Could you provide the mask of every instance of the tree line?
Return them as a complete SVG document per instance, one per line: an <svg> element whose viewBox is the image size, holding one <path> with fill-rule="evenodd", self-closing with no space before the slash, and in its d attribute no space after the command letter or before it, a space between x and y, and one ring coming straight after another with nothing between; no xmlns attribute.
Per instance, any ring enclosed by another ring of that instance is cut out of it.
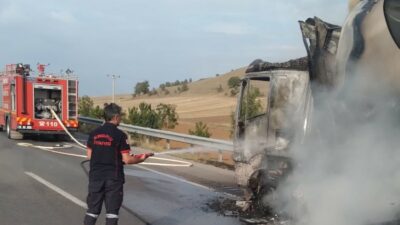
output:
<svg viewBox="0 0 400 225"><path fill-rule="evenodd" d="M128 109L122 116L122 121L127 124L135 125L145 127L156 129L163 129L161 128L173 129L178 123L178 116L175 105L159 103L154 109L149 103L141 102L138 107L134 106ZM96 118L103 119L104 111L100 106L94 106L93 100L88 96L84 96L79 99L79 106L78 111L79 115L84 116Z"/></svg>
<svg viewBox="0 0 400 225"><path fill-rule="evenodd" d="M192 79L186 79L182 81L177 80L174 82L167 82L159 85L159 89L166 95L167 95L171 92L165 88L170 87L178 86L176 90L174 91L177 93L181 93L189 90L188 84L192 82ZM148 80L141 82L137 82L134 87L133 96L134 97L147 94L147 95L152 96L152 95L156 95L160 92L155 88L150 89L150 85Z"/></svg>
<svg viewBox="0 0 400 225"><path fill-rule="evenodd" d="M154 95L158 95L160 91L166 95L170 94L170 90L166 89L170 87L178 86L176 90L175 89L175 93L180 93L185 92L189 90L189 88L188 84L192 82L192 79L186 79L182 81L177 80L174 82L166 82L159 85L159 91L155 88L150 89L150 86L149 81L146 80L141 82L137 82L134 87L133 96L134 97L142 95L147 95L151 96ZM230 96L235 96L238 94L241 82L240 78L236 76L230 78L227 82L228 87L230 91ZM221 83L216 89L217 93L219 93L223 92L223 89Z"/></svg>
<svg viewBox="0 0 400 225"><path fill-rule="evenodd" d="M155 129L174 129L178 124L179 117L176 111L176 106L170 104L166 104L160 103L155 108L150 104L143 102L136 106L129 108L123 113L122 118L123 123L128 124ZM94 102L89 96L85 95L85 96L79 98L78 112L80 116L92 117L93 118L103 119L104 111L100 106L94 106ZM194 129L188 131L190 134L205 137L209 137L212 135L208 130L208 125L202 122L197 122ZM136 135L134 136L139 138L140 140L142 136Z"/></svg>

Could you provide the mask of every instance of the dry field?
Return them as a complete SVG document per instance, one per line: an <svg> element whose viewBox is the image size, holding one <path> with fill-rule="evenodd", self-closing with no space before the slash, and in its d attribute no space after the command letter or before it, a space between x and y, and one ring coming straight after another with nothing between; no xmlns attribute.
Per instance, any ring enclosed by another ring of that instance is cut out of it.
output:
<svg viewBox="0 0 400 225"><path fill-rule="evenodd" d="M143 95L145 96L134 97L130 94L116 96L116 103L120 105L124 110L134 106L138 106L142 102L150 103L154 108L160 103L176 105L176 110L179 116L179 125L175 127L172 131L180 133L188 134L189 129L194 129L195 123L201 121L207 124L212 138L219 139L230 140L231 124L231 114L235 111L237 101L236 96L231 97L230 91L226 82L233 76L243 77L245 69L241 68L230 72L226 74L209 78L199 80L188 84L189 89L187 92L179 93L176 91L178 86L166 88L171 94L166 95L159 90L160 94L152 96ZM214 152L201 153L180 155L183 158L207 162L218 160L218 154ZM104 96L102 97L93 97L94 103L101 106L105 103L111 101L111 96ZM233 162L231 158L231 153L223 152L223 160L225 164L232 166ZM185 143L171 142L171 148L176 149L190 147ZM162 146L166 146L165 140L157 143ZM223 91L218 93L217 88L221 85Z"/></svg>
<svg viewBox="0 0 400 225"><path fill-rule="evenodd" d="M130 94L116 96L116 103L120 105L124 110L134 106L138 106L142 102L150 103L154 108L160 103L176 105L176 110L179 116L179 125L173 131L187 134L189 129L193 129L196 122L202 121L208 125L209 130L212 134L212 138L229 140L231 127L231 113L235 111L237 99L230 96L230 90L228 89L227 82L231 77L236 76L242 77L244 74L244 69L239 69L217 77L208 78L193 82L189 84L189 91L181 93L174 93L178 86L166 88L170 91L170 95L161 94L153 96L142 96L133 98ZM111 96L105 96L103 97L93 97L95 105L102 105L106 102L111 102ZM217 89L221 85L224 90L218 94Z"/></svg>

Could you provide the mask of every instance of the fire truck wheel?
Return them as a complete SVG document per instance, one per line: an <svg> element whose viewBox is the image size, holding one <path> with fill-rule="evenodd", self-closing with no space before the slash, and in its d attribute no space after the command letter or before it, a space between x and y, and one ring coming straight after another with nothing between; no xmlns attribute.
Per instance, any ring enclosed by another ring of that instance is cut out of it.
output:
<svg viewBox="0 0 400 225"><path fill-rule="evenodd" d="M11 129L10 120L11 119L7 118L6 127L7 133L7 137L10 139L19 140L23 139L23 134L19 132L15 131Z"/></svg>
<svg viewBox="0 0 400 225"><path fill-rule="evenodd" d="M10 125L10 121L8 117L6 120L6 129L7 137L10 138L10 129L11 131Z"/></svg>

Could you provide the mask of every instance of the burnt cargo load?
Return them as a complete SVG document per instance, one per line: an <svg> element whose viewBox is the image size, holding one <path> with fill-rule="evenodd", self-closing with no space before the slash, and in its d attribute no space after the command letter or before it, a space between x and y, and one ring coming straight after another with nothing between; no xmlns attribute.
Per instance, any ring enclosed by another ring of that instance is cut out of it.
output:
<svg viewBox="0 0 400 225"><path fill-rule="evenodd" d="M78 93L78 83L77 79L71 76L59 76L51 74L45 74L45 65L38 64L39 76L30 76L31 70L29 65L25 64L11 64L6 66L5 71L0 73L0 127L6 130L8 137L12 139L22 139L24 135L28 133L39 134L63 134L64 131L61 125L54 117L51 112L52 109L70 131L76 131L78 127L77 109Z"/></svg>

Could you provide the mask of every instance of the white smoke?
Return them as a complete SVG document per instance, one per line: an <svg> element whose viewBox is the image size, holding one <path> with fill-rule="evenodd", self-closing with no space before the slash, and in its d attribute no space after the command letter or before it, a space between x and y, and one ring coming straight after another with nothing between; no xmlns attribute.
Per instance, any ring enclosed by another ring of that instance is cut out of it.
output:
<svg viewBox="0 0 400 225"><path fill-rule="evenodd" d="M400 210L400 112L399 107L400 99L396 98L397 94L390 92L388 86L378 84L379 76L365 76L373 79L360 82L359 77L355 80L347 79L344 91L333 97L318 92L319 99L315 99L316 104L313 114L313 130L307 143L294 147L292 151L295 167L292 174L279 186L275 196L266 196L265 201L274 206L278 213L282 213L292 217L297 225L360 225L377 224L395 219ZM374 84L374 89L364 84Z"/></svg>

